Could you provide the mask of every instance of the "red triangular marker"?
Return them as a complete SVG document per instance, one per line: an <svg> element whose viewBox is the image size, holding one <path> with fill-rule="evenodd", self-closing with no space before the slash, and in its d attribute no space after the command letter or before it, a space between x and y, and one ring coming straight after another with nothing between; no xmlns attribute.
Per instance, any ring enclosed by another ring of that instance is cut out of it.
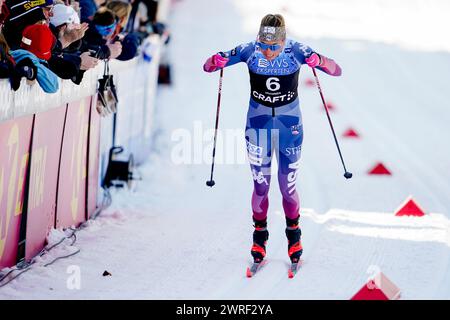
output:
<svg viewBox="0 0 450 320"><path fill-rule="evenodd" d="M405 200L405 201L395 212L396 217L397 216L416 216L420 217L425 215L425 211L413 200L412 195Z"/></svg>
<svg viewBox="0 0 450 320"><path fill-rule="evenodd" d="M392 173L380 162L381 163L377 163L371 170L369 170L368 174L375 175L392 175Z"/></svg>
<svg viewBox="0 0 450 320"><path fill-rule="evenodd" d="M401 293L399 288L387 278L384 274L380 272L375 277L375 278L368 281L350 300L395 300L400 298Z"/></svg>
<svg viewBox="0 0 450 320"><path fill-rule="evenodd" d="M358 138L360 137L358 133L352 128L347 129L343 134L343 137L354 138Z"/></svg>

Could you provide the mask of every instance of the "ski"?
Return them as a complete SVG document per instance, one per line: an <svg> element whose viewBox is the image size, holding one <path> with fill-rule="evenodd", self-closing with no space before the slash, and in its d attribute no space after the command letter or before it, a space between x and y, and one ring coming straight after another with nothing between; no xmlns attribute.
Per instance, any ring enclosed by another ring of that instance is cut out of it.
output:
<svg viewBox="0 0 450 320"><path fill-rule="evenodd" d="M297 263L291 263L291 265L288 271L288 276L290 279L294 278L297 273L299 268L301 267L302 262L301 260Z"/></svg>
<svg viewBox="0 0 450 320"><path fill-rule="evenodd" d="M247 267L246 274L247 277L250 278L254 276L256 272L260 270L266 263L266 262L264 259L263 261L259 263L255 263L255 262L249 267Z"/></svg>

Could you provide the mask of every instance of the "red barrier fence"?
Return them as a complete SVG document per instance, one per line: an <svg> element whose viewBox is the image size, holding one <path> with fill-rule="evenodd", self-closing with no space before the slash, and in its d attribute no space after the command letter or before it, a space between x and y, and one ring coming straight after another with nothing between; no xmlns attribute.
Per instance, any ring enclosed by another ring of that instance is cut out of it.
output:
<svg viewBox="0 0 450 320"><path fill-rule="evenodd" d="M24 198L24 190L26 182L30 147L31 134L34 116L28 116L2 123L0 127L0 229L0 267L15 265L18 246L19 234Z"/></svg>
<svg viewBox="0 0 450 320"><path fill-rule="evenodd" d="M44 245L45 239L49 230L54 227L56 211L56 197L58 178L58 171L60 156L66 109L64 106L48 111L36 114L33 131L32 147L30 163L30 177L28 197L27 229L26 232L26 259L29 259L39 252Z"/></svg>
<svg viewBox="0 0 450 320"><path fill-rule="evenodd" d="M87 140L90 100L85 98L78 102L70 103L67 108L59 172L56 225L57 228L65 227L74 225L76 226L85 221L86 216L85 212L86 206L86 194Z"/></svg>
<svg viewBox="0 0 450 320"><path fill-rule="evenodd" d="M98 171L100 131L100 117L91 103L92 97L87 97L82 99L48 111L4 122L0 124L0 243L0 268L16 264L21 223L26 223L26 236L25 259L29 260L43 248L49 230L54 227L59 228L76 226L85 221L96 210L99 175ZM27 217L25 222L21 220L24 202L26 202Z"/></svg>
<svg viewBox="0 0 450 320"><path fill-rule="evenodd" d="M142 56L126 62L118 61L111 62L111 69L116 78L119 95L118 114L101 118L96 109L97 99L96 92L97 80L104 75L102 65L85 73L82 83L78 86L68 81L61 81L61 90L54 94L46 94L37 86L30 86L23 82L18 92L11 91L8 81L0 81L0 269L13 266L22 258L29 261L44 248L49 230L55 228L77 227L95 213L103 199L98 191L106 170L109 151L113 146L113 127L117 123L116 139L124 149L139 159L144 159L148 153L158 75L159 55L162 43L158 36L146 38L147 55L151 54L151 60Z"/></svg>

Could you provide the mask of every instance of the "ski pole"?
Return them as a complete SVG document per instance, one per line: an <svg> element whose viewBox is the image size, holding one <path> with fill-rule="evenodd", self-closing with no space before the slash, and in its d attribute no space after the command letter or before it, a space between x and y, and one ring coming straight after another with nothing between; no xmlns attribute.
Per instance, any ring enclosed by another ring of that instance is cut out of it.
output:
<svg viewBox="0 0 450 320"><path fill-rule="evenodd" d="M344 176L346 179L350 179L352 177L352 173L348 172L346 168L342 154L339 145L335 132L331 119L322 91L319 81L318 77L314 68L312 68L313 73L315 78L318 89L326 112L327 116L333 135L339 154L344 170L345 171Z"/></svg>
<svg viewBox="0 0 450 320"><path fill-rule="evenodd" d="M214 141L213 147L212 160L211 173L210 180L206 181L206 185L210 187L212 187L215 185L215 181L213 179L213 175L215 159L216 147L217 134L219 118L220 107L221 97L222 88L223 72L223 67L220 71L219 85L218 92L218 98L216 116L215 128Z"/></svg>

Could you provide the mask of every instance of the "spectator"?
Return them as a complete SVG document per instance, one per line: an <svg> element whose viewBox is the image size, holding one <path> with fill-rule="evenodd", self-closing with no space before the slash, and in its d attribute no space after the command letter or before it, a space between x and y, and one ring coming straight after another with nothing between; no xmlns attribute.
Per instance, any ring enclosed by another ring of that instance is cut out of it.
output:
<svg viewBox="0 0 450 320"><path fill-rule="evenodd" d="M131 4L125 2L120 0L111 0L106 3L106 8L110 10L115 14L118 19L118 26L119 32L120 31L124 30L128 22L132 7Z"/></svg>
<svg viewBox="0 0 450 320"><path fill-rule="evenodd" d="M3 0L0 0L0 78L4 78L9 79L11 87L15 92L20 86L21 78L25 77L30 80L34 80L36 76L36 69L30 59L24 59L18 64L16 64L13 58L9 53L10 49L3 34L1 33L1 29L5 20L9 17L9 10Z"/></svg>
<svg viewBox="0 0 450 320"><path fill-rule="evenodd" d="M56 74L51 71L48 67L47 61L51 58L52 53L52 49L56 43L56 39L47 25L43 24L35 24L26 27L23 32L21 45L21 49L14 50L10 53L17 63L19 63L23 60L28 58L32 61L37 70L37 74L36 77L37 81L43 90L48 93L55 93L59 87L58 78Z"/></svg>
<svg viewBox="0 0 450 320"><path fill-rule="evenodd" d="M93 56L99 59L114 59L119 56L122 50L122 46L120 42L115 39L112 39L113 34L116 29L117 24L116 17L113 12L102 6L95 14L92 21L89 24L89 28L86 33L84 39L83 37L82 51L91 51Z"/></svg>
<svg viewBox="0 0 450 320"><path fill-rule="evenodd" d="M3 33L9 46L12 50L20 48L22 33L27 26L37 23L45 23L46 19L42 9L39 5L43 2L35 1L28 1L28 0L17 3L19 1L13 0L6 0L6 5L10 13L4 24Z"/></svg>
<svg viewBox="0 0 450 320"><path fill-rule="evenodd" d="M122 50L121 54L116 58L119 60L129 60L133 58L137 55L139 46L141 42L140 37L135 33L127 33L129 34L121 33L127 25L130 13L132 8L130 4L119 0L111 0L106 3L106 8L110 9L116 16L118 19L118 23L115 32L117 35L117 39L121 41L122 46Z"/></svg>
<svg viewBox="0 0 450 320"><path fill-rule="evenodd" d="M60 41L60 45L56 49L61 51L64 49L71 47L69 50L73 51L78 49L81 45L81 39L84 35L88 27L88 24L84 23L80 26L80 19L77 13L73 7L62 4L55 4L52 17L50 17L50 27L54 33ZM74 31L78 31L78 34L74 34Z"/></svg>
<svg viewBox="0 0 450 320"><path fill-rule="evenodd" d="M79 41L84 37L85 33L89 27L88 23L80 23L80 19L78 14L73 7L58 3L53 8L51 16L49 18L49 23L55 26L61 26L58 31L57 35L58 41L56 49L62 50L66 48L73 43ZM66 23L60 23L63 19Z"/></svg>
<svg viewBox="0 0 450 320"><path fill-rule="evenodd" d="M52 57L49 61L49 66L61 79L71 79L74 83L79 84L83 77L85 71L96 66L99 60L93 57L91 57L89 51L84 52L80 54L79 50L82 43L81 38L63 49L59 47L53 51ZM73 7L62 4L56 4L53 10L53 15L50 19L50 26L54 34L58 36L67 30L80 29L80 18L73 8Z"/></svg>
<svg viewBox="0 0 450 320"><path fill-rule="evenodd" d="M63 4L57 3L52 10L52 16L49 18L50 22L50 28L58 40L56 45L52 52L52 56L48 63L50 69L63 79L71 79L74 83L79 84L83 77L84 71L98 64L96 59L91 59L87 53L80 55L78 50L81 46L81 40L89 26L85 23L79 24L80 20L78 15L75 11L72 6L67 6Z"/></svg>

